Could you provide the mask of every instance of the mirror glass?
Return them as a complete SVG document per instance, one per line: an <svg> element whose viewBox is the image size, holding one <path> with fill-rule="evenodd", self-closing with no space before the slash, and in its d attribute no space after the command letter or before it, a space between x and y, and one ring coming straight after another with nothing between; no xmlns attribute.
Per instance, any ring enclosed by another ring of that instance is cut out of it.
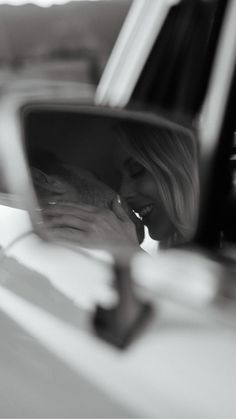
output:
<svg viewBox="0 0 236 419"><path fill-rule="evenodd" d="M24 129L26 153L38 202L38 212L44 221L44 225L53 239L64 240L86 248L99 248L111 250L114 248L138 250L140 245L149 253L156 252L157 247L167 248L189 242L194 234L198 210L198 199L199 191L197 145L192 130L183 125L158 116L152 123L132 118L112 116L59 109L32 109L25 114Z"/></svg>

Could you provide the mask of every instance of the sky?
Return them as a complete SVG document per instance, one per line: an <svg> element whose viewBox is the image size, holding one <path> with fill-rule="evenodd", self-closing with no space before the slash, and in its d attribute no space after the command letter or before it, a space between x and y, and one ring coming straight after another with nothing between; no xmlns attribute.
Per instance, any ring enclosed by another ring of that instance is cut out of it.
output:
<svg viewBox="0 0 236 419"><path fill-rule="evenodd" d="M62 4L66 3L71 0L0 0L0 6L1 4L20 5L25 4L29 4L29 3L38 5L43 7L47 7L52 5L53 4ZM89 1L100 1L98 0L86 0ZM82 0L75 0L78 1L84 1Z"/></svg>

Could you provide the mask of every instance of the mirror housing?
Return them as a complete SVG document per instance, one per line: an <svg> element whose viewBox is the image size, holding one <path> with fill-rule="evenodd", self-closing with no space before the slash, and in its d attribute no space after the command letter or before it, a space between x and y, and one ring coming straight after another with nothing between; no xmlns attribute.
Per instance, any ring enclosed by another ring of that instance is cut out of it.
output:
<svg viewBox="0 0 236 419"><path fill-rule="evenodd" d="M34 229L41 237L51 239L43 223L42 214L39 210L40 206L34 186L34 180L30 173L30 166L34 166L43 151L41 161L46 154L53 154L60 160L64 159L67 163L79 166L83 170L95 172L99 179L115 192L119 192L119 180L111 162L111 154L114 150L114 128L122 124L127 124L148 129L167 129L174 133L191 137L195 141L193 129L187 124L178 123L174 119L159 115L155 112L144 112L140 110L114 109L88 104L85 99L81 104L76 95L65 94L65 88L42 91L40 95L36 93L21 95L12 94L2 98L1 107L2 123L0 127L2 142L2 154L9 190L21 196L22 204L29 212ZM9 122L8 126L13 126L9 141L9 130L5 130L6 126L4 122L7 118ZM21 174L16 179L14 167L18 167L17 172ZM139 242L142 242L142 232L140 228L139 237ZM6 151L5 143L12 144ZM17 162L12 158L13 154L17 156ZM130 209L130 217L133 213Z"/></svg>

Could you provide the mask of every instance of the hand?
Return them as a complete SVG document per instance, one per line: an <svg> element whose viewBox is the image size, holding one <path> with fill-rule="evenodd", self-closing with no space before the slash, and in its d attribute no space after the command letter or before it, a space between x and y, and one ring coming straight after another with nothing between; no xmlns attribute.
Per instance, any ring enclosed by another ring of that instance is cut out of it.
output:
<svg viewBox="0 0 236 419"><path fill-rule="evenodd" d="M116 248L114 247L125 248L132 247L133 249L140 250L135 226L116 198L112 203L112 209L102 209L90 205L74 203L56 203L43 211L48 220L46 223L48 227L52 229L52 233L55 238L71 241L85 247L101 248L109 250Z"/></svg>
<svg viewBox="0 0 236 419"><path fill-rule="evenodd" d="M122 207L125 211L128 216L129 216L130 220L134 223L139 244L141 244L143 241L145 236L144 225L140 219L139 219L133 211L131 207L129 206L125 200L122 200L122 204L121 202Z"/></svg>

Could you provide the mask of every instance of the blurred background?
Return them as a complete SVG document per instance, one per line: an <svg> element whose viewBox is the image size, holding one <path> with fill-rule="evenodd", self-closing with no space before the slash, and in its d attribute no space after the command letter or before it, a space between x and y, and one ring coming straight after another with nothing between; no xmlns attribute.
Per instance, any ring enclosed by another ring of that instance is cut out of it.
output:
<svg viewBox="0 0 236 419"><path fill-rule="evenodd" d="M44 0L28 3L19 0L0 2L0 84L7 80L14 79L17 74L18 81L27 79L66 80L91 84L96 86L99 80L122 24L133 0L124 0L74 1L61 4L48 0Z"/></svg>

